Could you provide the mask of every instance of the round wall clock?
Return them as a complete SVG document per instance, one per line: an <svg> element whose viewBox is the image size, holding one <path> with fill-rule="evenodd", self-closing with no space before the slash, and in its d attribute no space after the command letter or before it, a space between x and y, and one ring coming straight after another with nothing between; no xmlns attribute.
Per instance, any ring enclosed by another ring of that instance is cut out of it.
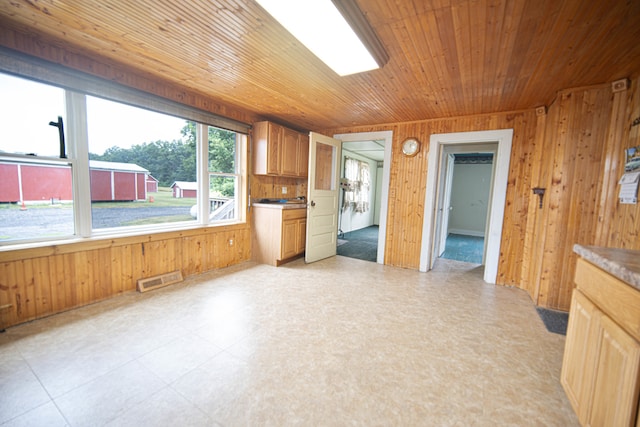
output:
<svg viewBox="0 0 640 427"><path fill-rule="evenodd" d="M415 138L407 138L402 144L402 153L409 157L415 156L419 151L420 149L420 142Z"/></svg>

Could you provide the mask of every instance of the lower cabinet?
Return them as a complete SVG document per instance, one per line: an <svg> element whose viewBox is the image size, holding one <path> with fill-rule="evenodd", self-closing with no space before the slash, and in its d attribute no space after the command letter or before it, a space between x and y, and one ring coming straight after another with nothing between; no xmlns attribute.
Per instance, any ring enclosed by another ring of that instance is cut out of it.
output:
<svg viewBox="0 0 640 427"><path fill-rule="evenodd" d="M282 228L281 261L282 260L293 257L300 254L304 253L306 240L306 214L304 218L283 219ZM283 218L287 213L287 211L283 212Z"/></svg>
<svg viewBox="0 0 640 427"><path fill-rule="evenodd" d="M638 405L640 386L640 344L635 336L637 323L627 310L622 317L618 312L609 312L608 307L623 307L627 304L636 304L640 297L637 291L592 265L580 259L576 275L577 288L573 292L561 377L561 382L582 426L640 426L638 415ZM611 299L622 297L625 301L621 306Z"/></svg>
<svg viewBox="0 0 640 427"><path fill-rule="evenodd" d="M279 207L254 205L252 217L253 232L252 251L252 258L258 262L278 266L297 257L305 252L306 234L306 209L283 209Z"/></svg>

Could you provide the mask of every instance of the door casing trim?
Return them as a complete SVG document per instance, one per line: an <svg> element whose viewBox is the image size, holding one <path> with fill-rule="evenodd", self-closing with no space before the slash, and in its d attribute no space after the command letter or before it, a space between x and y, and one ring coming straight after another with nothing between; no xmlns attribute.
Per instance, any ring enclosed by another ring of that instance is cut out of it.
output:
<svg viewBox="0 0 640 427"><path fill-rule="evenodd" d="M459 144L498 143L497 153L495 159L495 169L493 191L491 198L490 219L485 263L484 282L496 284L506 197L506 193L513 136L513 129L496 130L439 134L431 134L430 139L426 191L420 261L419 271L425 272L430 269L431 252L433 247L432 243L435 233L437 178L439 171L439 154L443 145Z"/></svg>

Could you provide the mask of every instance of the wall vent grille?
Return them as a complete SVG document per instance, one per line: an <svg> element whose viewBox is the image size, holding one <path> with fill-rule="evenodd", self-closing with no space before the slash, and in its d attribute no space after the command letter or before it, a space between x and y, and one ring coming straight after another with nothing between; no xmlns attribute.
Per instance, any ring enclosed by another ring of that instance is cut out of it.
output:
<svg viewBox="0 0 640 427"><path fill-rule="evenodd" d="M180 270L156 276L137 280L137 288L138 292L144 292L156 289L176 283L182 281L183 278Z"/></svg>

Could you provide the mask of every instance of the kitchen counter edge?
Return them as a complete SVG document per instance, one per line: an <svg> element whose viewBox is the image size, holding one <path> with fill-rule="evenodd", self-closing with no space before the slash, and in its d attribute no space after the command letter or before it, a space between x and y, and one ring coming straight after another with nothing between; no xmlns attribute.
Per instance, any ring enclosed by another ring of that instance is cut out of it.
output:
<svg viewBox="0 0 640 427"><path fill-rule="evenodd" d="M584 259L635 288L640 290L640 251L617 248L610 248L594 246L586 246L575 244L572 250Z"/></svg>

